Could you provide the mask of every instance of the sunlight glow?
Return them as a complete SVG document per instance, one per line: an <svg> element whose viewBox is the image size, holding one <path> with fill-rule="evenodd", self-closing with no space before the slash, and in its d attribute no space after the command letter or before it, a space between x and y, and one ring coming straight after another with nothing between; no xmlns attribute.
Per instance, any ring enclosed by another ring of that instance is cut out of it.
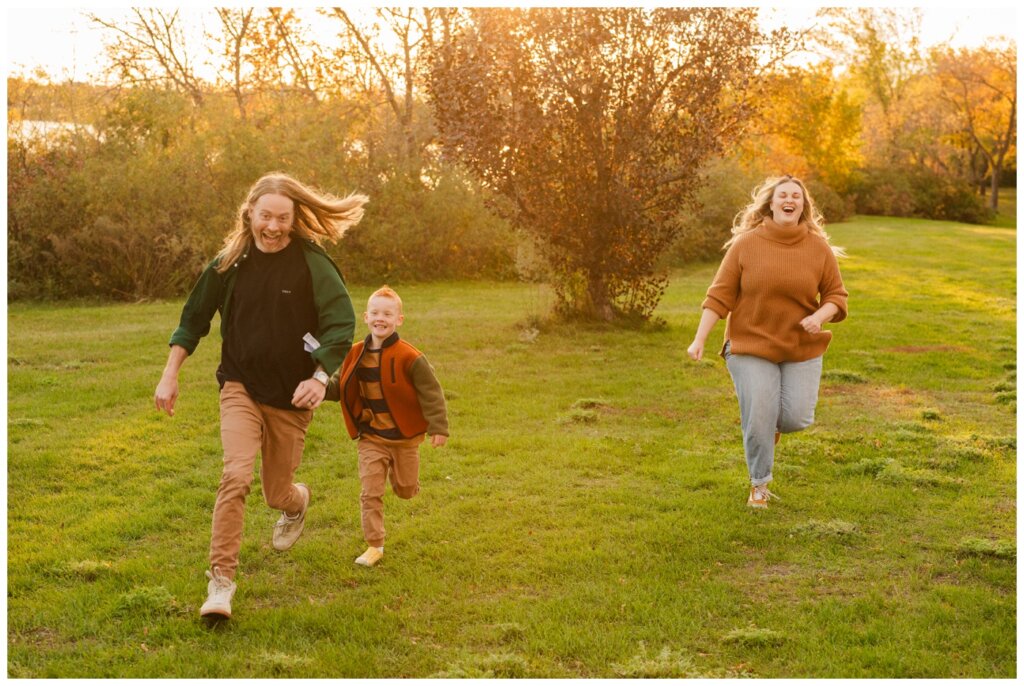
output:
<svg viewBox="0 0 1024 686"><path fill-rule="evenodd" d="M28 74L41 68L54 80L100 81L104 59L102 38L106 31L89 20L85 9L61 7L36 7L6 9L7 41L6 63L8 75ZM922 39L926 46L949 40L956 47L981 46L994 36L1005 35L1016 38L1018 14L1012 6L967 7L938 6L923 7ZM762 7L766 27L785 26L796 29L812 25L816 6ZM181 17L188 28L187 41L197 47L203 43L203 29L215 28L216 18L212 10L189 7L180 9ZM322 40L329 42L336 31L334 23L320 16L310 7L299 11ZM119 21L129 16L129 8L95 8L91 12L111 21ZM203 78L212 78L213 66L205 65L197 69Z"/></svg>

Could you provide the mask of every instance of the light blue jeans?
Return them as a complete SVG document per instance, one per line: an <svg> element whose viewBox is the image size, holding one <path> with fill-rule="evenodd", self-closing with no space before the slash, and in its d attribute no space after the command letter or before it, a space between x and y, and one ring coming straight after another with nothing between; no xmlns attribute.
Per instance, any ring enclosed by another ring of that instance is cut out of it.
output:
<svg viewBox="0 0 1024 686"><path fill-rule="evenodd" d="M822 356L805 361L776 363L753 355L730 354L728 344L725 350L726 363L733 380L740 407L745 456L752 485L762 485L771 482L774 460L774 432L789 433L802 430L813 424L822 368Z"/></svg>

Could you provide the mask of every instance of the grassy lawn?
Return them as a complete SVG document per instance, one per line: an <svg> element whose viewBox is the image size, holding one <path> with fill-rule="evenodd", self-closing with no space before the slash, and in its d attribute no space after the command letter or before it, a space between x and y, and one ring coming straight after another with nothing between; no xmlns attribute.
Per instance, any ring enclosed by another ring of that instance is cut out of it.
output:
<svg viewBox="0 0 1024 686"><path fill-rule="evenodd" d="M1009 228L1016 228L1017 214L1017 205L1016 188L1001 188L999 192L999 204L997 214L993 222L993 226Z"/></svg>
<svg viewBox="0 0 1024 686"><path fill-rule="evenodd" d="M852 256L842 263L852 315L833 329L815 427L781 440L773 488L783 500L764 513L745 508L746 478L734 389L720 357L692 363L685 356L715 264L677 272L658 312L668 326L648 333L561 325L527 336L520 324L546 311L552 296L538 285L458 283L397 286L406 303L405 337L428 353L448 394L453 439L440 451L423 447L422 494L409 502L386 496L387 558L374 570L352 565L361 550L355 449L333 406L318 411L298 476L314 488L306 534L289 554L270 548L275 513L263 504L258 479L249 498L234 621L210 631L198 619L220 455L216 391L217 333L203 342L182 373L182 393L174 419L157 414L151 401L182 302L100 306L11 305L8 315L8 674L13 677L604 677L627 676L886 677L1014 677L1016 673L1016 385L1016 229L860 216L829 229ZM359 309L373 287L353 286Z"/></svg>

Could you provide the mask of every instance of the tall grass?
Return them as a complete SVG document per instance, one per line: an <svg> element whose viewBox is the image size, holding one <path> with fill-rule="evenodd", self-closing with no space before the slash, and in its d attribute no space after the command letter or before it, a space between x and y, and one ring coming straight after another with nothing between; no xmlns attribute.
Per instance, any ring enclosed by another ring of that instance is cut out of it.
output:
<svg viewBox="0 0 1024 686"><path fill-rule="evenodd" d="M668 325L641 332L552 324L524 332L551 299L542 285L490 283L396 284L406 303L405 336L428 354L448 394L453 438L444 449L423 448L422 493L410 502L386 496L387 556L376 569L352 565L361 548L355 451L334 407L317 411L299 476L314 489L306 533L292 551L280 555L269 546L275 514L262 503L257 481L249 501L233 621L213 631L200 624L211 510L221 463L214 377L220 345L215 332L186 364L176 417L159 416L151 399L181 302L108 306L14 305L9 308L8 511L8 673L14 677L609 677L622 676L1013 677L1016 669L1015 230L948 223L861 217L829 229L852 256L841 264L850 294L850 319L835 326L814 428L782 438L775 475L781 502L765 512L748 511L737 407L725 365L716 356L693 364L685 356L714 263L676 273L658 313ZM358 306L377 284L351 288Z"/></svg>

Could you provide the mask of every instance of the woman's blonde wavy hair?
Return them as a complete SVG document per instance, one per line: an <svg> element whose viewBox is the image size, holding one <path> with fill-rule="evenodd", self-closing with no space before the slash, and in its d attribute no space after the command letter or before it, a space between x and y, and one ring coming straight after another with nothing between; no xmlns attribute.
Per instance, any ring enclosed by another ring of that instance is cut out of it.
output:
<svg viewBox="0 0 1024 686"><path fill-rule="evenodd" d="M278 194L290 198L294 204L293 235L313 241L320 245L324 239L335 241L341 238L345 231L360 221L364 212L363 205L369 201L367 195L353 194L341 199L313 189L283 173L275 172L262 176L251 188L246 199L240 207L234 228L226 237L222 248L218 254L219 262L216 270L222 273L231 267L247 249L252 238L250 212L260 197L269 194Z"/></svg>
<svg viewBox="0 0 1024 686"><path fill-rule="evenodd" d="M824 228L824 218L818 210L804 183L799 179L789 174L777 177L770 177L752 192L752 202L737 214L731 231L732 236L724 245L722 249L726 249L736 241L739 236L755 229L767 218L772 218L771 202L777 187L784 183L795 183L800 187L804 200L804 207L798 222L805 224L811 232L820 236L827 242L835 255L840 258L846 255L843 248L831 245L829 237Z"/></svg>

